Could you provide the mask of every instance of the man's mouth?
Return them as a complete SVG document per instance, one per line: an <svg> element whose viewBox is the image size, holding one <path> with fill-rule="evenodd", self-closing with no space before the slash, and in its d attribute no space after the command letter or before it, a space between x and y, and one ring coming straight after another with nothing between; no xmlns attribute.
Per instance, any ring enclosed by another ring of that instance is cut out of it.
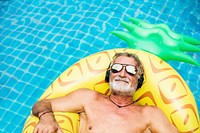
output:
<svg viewBox="0 0 200 133"><path fill-rule="evenodd" d="M114 81L121 81L126 83L130 83L126 80L121 79L117 79Z"/></svg>

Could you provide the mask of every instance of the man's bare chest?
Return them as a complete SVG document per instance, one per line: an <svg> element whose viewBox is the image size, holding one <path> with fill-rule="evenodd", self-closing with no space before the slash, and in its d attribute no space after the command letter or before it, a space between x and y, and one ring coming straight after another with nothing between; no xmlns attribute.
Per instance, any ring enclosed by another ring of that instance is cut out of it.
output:
<svg viewBox="0 0 200 133"><path fill-rule="evenodd" d="M110 107L112 108L95 108L88 110L83 115L82 113L81 119L82 129L91 131L100 132L116 132L114 133L121 132L130 132L130 133L134 131L135 132L141 132L147 128L146 124L142 119L142 117L137 113L133 113L135 112L128 109L122 109L114 108Z"/></svg>

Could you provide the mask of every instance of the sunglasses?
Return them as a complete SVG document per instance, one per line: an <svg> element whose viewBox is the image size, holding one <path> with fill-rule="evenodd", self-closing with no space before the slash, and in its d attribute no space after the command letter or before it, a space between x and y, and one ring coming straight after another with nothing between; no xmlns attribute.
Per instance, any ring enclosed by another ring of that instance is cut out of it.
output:
<svg viewBox="0 0 200 133"><path fill-rule="evenodd" d="M135 66L133 65L121 64L115 63L117 64L113 64L111 67L111 69L112 73L116 73L120 72L123 68L124 66L126 71L129 75L131 75L132 76L136 74L137 70Z"/></svg>

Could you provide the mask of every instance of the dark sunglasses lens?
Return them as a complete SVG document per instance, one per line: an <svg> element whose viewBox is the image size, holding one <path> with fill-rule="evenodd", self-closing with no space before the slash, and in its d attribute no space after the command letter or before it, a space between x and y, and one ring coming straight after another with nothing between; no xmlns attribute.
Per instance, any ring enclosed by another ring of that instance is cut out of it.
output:
<svg viewBox="0 0 200 133"><path fill-rule="evenodd" d="M111 67L111 71L114 73L120 72L122 70L123 66L120 64L113 64Z"/></svg>
<svg viewBox="0 0 200 133"><path fill-rule="evenodd" d="M135 66L126 66L126 71L131 75L135 75L137 70L136 70Z"/></svg>

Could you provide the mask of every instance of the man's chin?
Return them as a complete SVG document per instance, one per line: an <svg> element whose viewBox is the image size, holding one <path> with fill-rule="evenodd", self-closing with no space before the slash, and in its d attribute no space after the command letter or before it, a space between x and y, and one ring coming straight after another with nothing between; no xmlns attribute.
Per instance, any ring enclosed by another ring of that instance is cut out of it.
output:
<svg viewBox="0 0 200 133"><path fill-rule="evenodd" d="M133 93L132 92L128 92L118 91L113 90L112 93L112 94L120 96L133 96Z"/></svg>
<svg viewBox="0 0 200 133"><path fill-rule="evenodd" d="M131 95L132 97L133 93L132 90L129 86L129 84L128 84L123 81L119 81L119 82L112 83L111 88L112 93L117 95L126 96L130 96Z"/></svg>

